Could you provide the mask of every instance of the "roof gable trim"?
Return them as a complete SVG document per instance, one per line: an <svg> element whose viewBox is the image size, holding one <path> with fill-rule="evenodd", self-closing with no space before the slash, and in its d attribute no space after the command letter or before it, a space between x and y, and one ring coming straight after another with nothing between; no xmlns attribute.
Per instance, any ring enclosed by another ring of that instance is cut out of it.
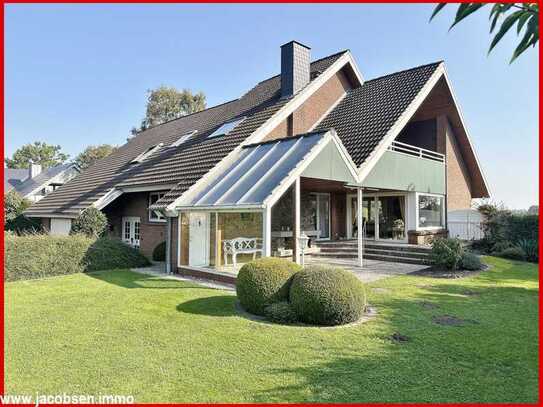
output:
<svg viewBox="0 0 543 407"><path fill-rule="evenodd" d="M347 51L331 65L320 75L311 82L282 107L270 118L241 143L213 168L173 202L167 206L165 211L168 216L176 216L176 207L185 200L185 196L193 196L204 189L208 182L215 178L217 174L226 170L234 161L243 147L252 144L258 143L271 131L297 109L327 81L342 68L349 64L353 69L360 85L364 83L363 79L351 53Z"/></svg>

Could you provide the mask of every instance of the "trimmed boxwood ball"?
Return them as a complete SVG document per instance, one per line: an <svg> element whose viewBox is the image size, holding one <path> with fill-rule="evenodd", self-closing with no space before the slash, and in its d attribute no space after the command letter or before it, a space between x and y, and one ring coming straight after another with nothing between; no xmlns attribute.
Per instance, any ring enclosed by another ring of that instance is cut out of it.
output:
<svg viewBox="0 0 543 407"><path fill-rule="evenodd" d="M264 311L266 318L270 321L278 323L293 323L297 322L297 318L296 314L290 305L287 301L276 302L265 307Z"/></svg>
<svg viewBox="0 0 543 407"><path fill-rule="evenodd" d="M301 270L301 266L288 260L277 258L263 258L245 264L240 270L237 277L236 290L239 301L242 307L247 311L254 314L264 316L264 310L267 305L287 299L290 278L298 271Z"/></svg>
<svg viewBox="0 0 543 407"><path fill-rule="evenodd" d="M299 320L306 323L320 325L340 325L357 321L362 316L366 303L365 289L361 281L353 274L342 269L323 266L310 266L293 276L289 296L290 303Z"/></svg>

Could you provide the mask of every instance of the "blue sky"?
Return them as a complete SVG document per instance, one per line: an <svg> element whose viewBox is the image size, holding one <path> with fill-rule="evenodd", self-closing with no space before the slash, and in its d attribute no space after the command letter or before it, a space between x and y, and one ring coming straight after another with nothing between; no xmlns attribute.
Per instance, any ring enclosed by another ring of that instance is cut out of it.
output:
<svg viewBox="0 0 543 407"><path fill-rule="evenodd" d="M488 58L486 52L491 38L488 34L488 10L471 17L448 33L453 7L430 24L427 20L434 6L421 4L320 5L55 5L9 4L5 6L5 152L10 156L20 145L38 140L60 145L73 157L90 144L123 144L131 127L139 123L144 114L146 90L164 84L205 92L209 106L236 98L260 81L280 71L279 46L294 38L312 47L312 57L317 58L348 48L352 51L364 76L370 78L418 65L444 59L458 99L495 199L513 208L524 208L538 202L538 49L531 49L510 66L508 62L517 38L512 31Z"/></svg>

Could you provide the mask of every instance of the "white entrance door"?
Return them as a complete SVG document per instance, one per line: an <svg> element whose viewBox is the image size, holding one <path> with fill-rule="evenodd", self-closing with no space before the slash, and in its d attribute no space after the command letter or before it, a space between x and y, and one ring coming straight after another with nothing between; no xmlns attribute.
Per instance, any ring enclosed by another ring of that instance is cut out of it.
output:
<svg viewBox="0 0 543 407"><path fill-rule="evenodd" d="M122 240L126 243L134 247L138 247L139 249L140 243L140 217L122 217Z"/></svg>
<svg viewBox="0 0 543 407"><path fill-rule="evenodd" d="M193 212L189 214L190 225L189 230L189 265L191 266L204 267L209 265L209 213Z"/></svg>

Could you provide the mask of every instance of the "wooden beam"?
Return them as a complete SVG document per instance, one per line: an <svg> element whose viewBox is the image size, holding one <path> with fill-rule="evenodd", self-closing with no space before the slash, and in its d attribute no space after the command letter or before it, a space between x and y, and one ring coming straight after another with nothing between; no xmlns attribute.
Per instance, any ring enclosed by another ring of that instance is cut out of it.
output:
<svg viewBox="0 0 543 407"><path fill-rule="evenodd" d="M300 177L297 177L293 185L293 191L292 195L293 205L293 240L292 244L293 252L293 261L300 265L300 252L299 241L301 226L301 217L300 213L301 209L300 200Z"/></svg>

